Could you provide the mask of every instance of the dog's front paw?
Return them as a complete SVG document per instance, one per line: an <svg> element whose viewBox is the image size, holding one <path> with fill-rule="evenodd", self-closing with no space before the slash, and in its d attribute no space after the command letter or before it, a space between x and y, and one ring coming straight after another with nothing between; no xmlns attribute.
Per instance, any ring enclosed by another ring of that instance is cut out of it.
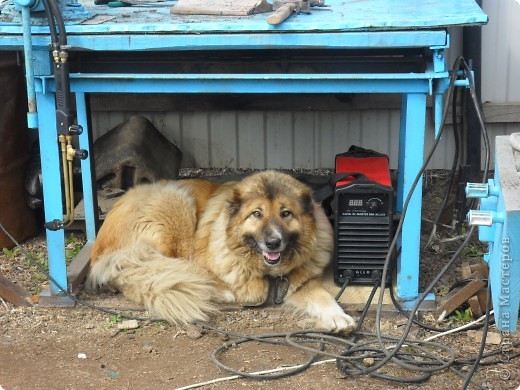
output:
<svg viewBox="0 0 520 390"><path fill-rule="evenodd" d="M321 312L318 320L316 324L318 328L333 332L347 334L352 332L356 327L356 321L349 315L344 312L338 305L328 307Z"/></svg>

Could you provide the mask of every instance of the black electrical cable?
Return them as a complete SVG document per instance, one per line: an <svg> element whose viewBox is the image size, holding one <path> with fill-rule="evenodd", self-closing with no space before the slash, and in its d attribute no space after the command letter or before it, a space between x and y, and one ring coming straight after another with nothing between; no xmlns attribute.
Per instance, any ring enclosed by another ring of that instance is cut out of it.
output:
<svg viewBox="0 0 520 390"><path fill-rule="evenodd" d="M56 23L58 30L59 38L58 36L59 41L59 45L63 47L60 48L64 49L67 44L67 38L65 26L63 19L56 0L47 0L44 4L46 9L47 7L51 14L53 19L52 24ZM49 21L49 25L52 23Z"/></svg>
<svg viewBox="0 0 520 390"><path fill-rule="evenodd" d="M403 206L401 217L394 236L389 248L383 269L382 282L379 296L379 300L376 311L376 333L382 350L384 350L386 357L368 369L359 370L359 374L366 373L372 373L380 368L394 357L403 344L410 330L414 313L410 318L399 342L396 348L391 352L387 351L382 339L380 326L381 316L381 311L384 293L386 280L391 257L396 248L398 237L400 234L410 199L436 148L441 138L443 132L446 119L447 108L449 103L454 86L455 80L457 76L455 71L453 71L450 80L440 128L434 143L426 159L418 172L416 177L411 186ZM411 313L416 312L421 302L425 299L427 294L425 292L417 301ZM458 69L463 57L458 57L455 63L454 69ZM352 374L357 372L349 372Z"/></svg>
<svg viewBox="0 0 520 390"><path fill-rule="evenodd" d="M458 89L454 88L453 92L452 103L452 122L453 132L454 138L455 150L453 158L452 165L450 172L449 183L443 199L432 222L433 224L432 229L428 243L430 243L434 238L441 216L444 211L446 207L452 190L453 184L459 161L459 156L461 144L460 143L458 131L457 106L457 101Z"/></svg>
<svg viewBox="0 0 520 390"><path fill-rule="evenodd" d="M44 7L45 12L49 27L51 38L52 49L57 49L59 45L59 41L53 14L49 5L48 4L48 0L42 0Z"/></svg>
<svg viewBox="0 0 520 390"><path fill-rule="evenodd" d="M471 369L467 375L466 379L462 387L463 390L467 389L472 377L476 372L478 368L479 364L484 352L487 335L489 326L489 322L491 306L491 288L488 287L486 297L486 311L484 323L484 327L483 331L482 338L478 354Z"/></svg>
<svg viewBox="0 0 520 390"><path fill-rule="evenodd" d="M448 328L438 328L423 322L414 317L412 321L415 324L423 328L435 332L442 333L452 330ZM403 316L408 319L409 315L400 304L397 300L395 296L394 290L390 284L389 289L390 293L390 297L394 306L398 311ZM484 326L482 322L465 328L460 331L474 330L482 328ZM495 320L491 320L492 324Z"/></svg>
<svg viewBox="0 0 520 390"><path fill-rule="evenodd" d="M352 277L352 273L349 269L348 271L347 269L344 282L340 289L335 298L336 301L339 301L340 298L351 281Z"/></svg>
<svg viewBox="0 0 520 390"><path fill-rule="evenodd" d="M462 57L458 57L453 68L453 72L450 78L450 84L447 91L446 100L443 111L441 126L437 135L435 141L417 175L412 185L404 203L400 220L394 238L391 243L385 262L383 269L382 284L376 312L376 334L381 348L384 352L386 356L376 364L368 369L364 369L357 372L358 373L373 373L389 361L393 359L404 343L413 323L413 318L419 307L422 302L437 283L459 256L463 249L469 241L474 230L474 226L471 227L464 242L460 246L450 260L427 288L425 292L417 299L414 306L411 311L411 315L408 320L404 332L396 346L390 352L386 348L382 338L380 326L382 304L386 280L391 256L395 249L398 237L402 229L402 226L410 200L416 187L435 151L439 143L443 133L447 115L447 108L449 104L457 75L457 71L460 67L461 63L465 62ZM484 183L487 178L487 172L489 165L489 143L486 143L486 162L484 170ZM472 76L468 75L470 82L470 86L474 86Z"/></svg>
<svg viewBox="0 0 520 390"><path fill-rule="evenodd" d="M314 353L308 361L291 369L289 369L281 373L258 374L254 374L235 369L227 366L219 360L218 356L231 348L243 343L252 341L253 340L266 342L279 345L287 345L287 342L275 342L272 338L285 338L287 334L285 333L279 333L277 334L267 334L254 337L253 339L249 336L236 340L231 340L216 348L211 355L212 360L219 368L227 371L233 374L242 376L247 378L259 380L270 380L279 379L299 373L310 367L316 360L320 354L320 352ZM323 350L323 342L319 345ZM308 340L303 340L302 342L308 342Z"/></svg>

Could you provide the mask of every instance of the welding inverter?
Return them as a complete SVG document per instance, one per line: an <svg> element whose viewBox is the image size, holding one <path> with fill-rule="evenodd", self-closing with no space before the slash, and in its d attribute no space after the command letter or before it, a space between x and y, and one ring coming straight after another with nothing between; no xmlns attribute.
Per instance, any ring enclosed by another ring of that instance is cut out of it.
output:
<svg viewBox="0 0 520 390"><path fill-rule="evenodd" d="M392 237L393 229L394 194L390 174L388 156L355 146L351 146L347 152L336 156L335 163L336 176L340 179L336 182L331 207L334 223L335 248L334 253L334 279L336 283L343 284L348 275L351 283L366 284L373 284L373 272L377 270L382 271Z"/></svg>

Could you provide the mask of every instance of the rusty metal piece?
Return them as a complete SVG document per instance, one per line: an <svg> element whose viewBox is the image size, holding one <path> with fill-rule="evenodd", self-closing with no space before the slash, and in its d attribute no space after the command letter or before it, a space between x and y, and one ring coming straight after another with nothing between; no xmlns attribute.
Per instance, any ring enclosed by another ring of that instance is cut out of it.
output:
<svg viewBox="0 0 520 390"><path fill-rule="evenodd" d="M310 6L325 6L325 0L274 0L273 5L273 9L275 12L267 18L267 22L272 25L276 25L280 24L285 20L293 13L305 13L310 14Z"/></svg>

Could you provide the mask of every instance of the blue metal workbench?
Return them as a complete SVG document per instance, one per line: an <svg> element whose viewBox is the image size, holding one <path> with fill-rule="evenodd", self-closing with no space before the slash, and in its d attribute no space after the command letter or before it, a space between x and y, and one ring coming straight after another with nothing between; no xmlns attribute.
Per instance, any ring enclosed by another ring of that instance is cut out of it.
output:
<svg viewBox="0 0 520 390"><path fill-rule="evenodd" d="M393 93L402 94L397 211L402 211L403 202L423 161L427 95L436 95L435 106L440 107L440 97L446 89L449 75L445 62L445 50L449 45L448 26L483 25L488 19L473 0L416 0L402 1L380 0L327 0L328 8L313 9L311 14L294 15L277 27L266 23L267 13L243 17L176 15L170 14L171 1L121 8L94 5L92 1L86 1L65 15L73 18L66 22L69 49L72 59L71 90L75 93L78 123L85 129L79 140L81 148L88 149L90 135L87 97L88 93L264 93ZM32 12L32 38L37 106L43 176L46 221L62 218L62 197L55 111L55 86L49 54L49 30L39 13ZM422 193L420 182L412 198L404 224L397 273L397 296L402 300L412 300L418 296L420 230ZM200 67L172 68L167 66L164 59L185 58L186 63L205 57L220 57L220 52L237 56L247 52L249 60L260 64L267 58L305 57L317 66L311 70L254 72L243 69L237 72L234 67L200 71ZM24 43L20 18L15 8L6 6L0 15L0 49L22 51ZM67 285L63 230L47 232L50 272L59 284ZM93 196L90 164L88 160L82 162L87 237L90 242L95 239ZM115 58L119 56L125 60L112 63L105 69L95 65L108 57ZM125 66L125 62L132 62L137 58L142 62L138 72ZM146 66L147 56L162 58L158 66ZM51 284L51 293L58 293L57 287ZM335 61L336 67L326 66ZM437 126L441 116L436 114Z"/></svg>

